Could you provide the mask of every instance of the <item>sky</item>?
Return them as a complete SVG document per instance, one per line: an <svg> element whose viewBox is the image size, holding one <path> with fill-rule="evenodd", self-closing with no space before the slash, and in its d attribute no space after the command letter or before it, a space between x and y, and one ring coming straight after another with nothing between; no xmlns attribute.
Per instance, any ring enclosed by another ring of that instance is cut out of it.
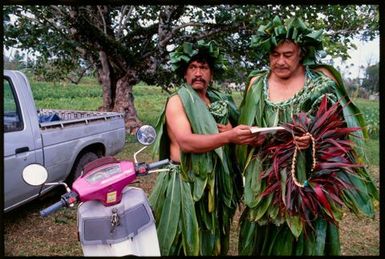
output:
<svg viewBox="0 0 385 259"><path fill-rule="evenodd" d="M358 49L351 49L349 52L351 58L342 63L340 58L334 60L335 62L335 66L339 65L342 69L348 64L349 68L348 72L350 72L352 76L346 76L352 78L362 77L365 69L359 69L362 64L365 68L369 65L373 65L379 62L380 55L379 54L380 45L379 44L379 36L375 40L368 42L354 41ZM350 64L354 64L351 67Z"/></svg>

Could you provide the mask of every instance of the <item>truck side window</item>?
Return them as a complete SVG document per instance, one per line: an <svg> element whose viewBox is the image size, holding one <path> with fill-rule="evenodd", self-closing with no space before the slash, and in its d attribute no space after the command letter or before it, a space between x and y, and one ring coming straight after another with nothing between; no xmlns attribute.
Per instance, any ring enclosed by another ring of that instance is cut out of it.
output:
<svg viewBox="0 0 385 259"><path fill-rule="evenodd" d="M15 97L15 93L11 84L11 83L8 78L4 78L3 87L3 101L4 99L3 105L4 105L3 109L4 113L3 112L4 132L8 132L19 131L23 129L23 123L21 118L20 108L17 100Z"/></svg>

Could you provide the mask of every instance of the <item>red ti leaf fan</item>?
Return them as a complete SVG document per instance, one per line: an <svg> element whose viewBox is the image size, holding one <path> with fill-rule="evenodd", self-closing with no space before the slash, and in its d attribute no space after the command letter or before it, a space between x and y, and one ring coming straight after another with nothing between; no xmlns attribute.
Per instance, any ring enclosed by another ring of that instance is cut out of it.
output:
<svg viewBox="0 0 385 259"><path fill-rule="evenodd" d="M350 182L346 181L344 175L349 174L359 174L359 168L364 165L355 163L353 143L349 138L349 134L361 128L347 128L342 115L342 108L339 102L328 106L326 95L322 100L318 112L313 116L301 113L292 116L292 122L281 125L287 130L277 132L271 140L261 155L263 161L272 161L270 166L261 174L261 180L267 184L261 197L266 197L274 193L273 204L279 208L280 215L293 216L299 217L303 225L313 228L312 222L319 217L336 223L336 215L344 203L344 191L354 187ZM299 150L294 143L294 136L303 136L305 133L311 137L311 146L305 150ZM305 162L300 166L297 160L300 155Z"/></svg>

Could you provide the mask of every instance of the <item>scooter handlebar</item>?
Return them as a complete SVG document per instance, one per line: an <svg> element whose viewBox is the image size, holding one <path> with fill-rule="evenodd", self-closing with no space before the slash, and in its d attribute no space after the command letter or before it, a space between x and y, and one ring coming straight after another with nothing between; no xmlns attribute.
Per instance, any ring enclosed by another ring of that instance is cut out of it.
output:
<svg viewBox="0 0 385 259"><path fill-rule="evenodd" d="M158 168L169 163L169 159L165 159L163 160L151 163L149 163L147 168L149 169L147 170L150 170Z"/></svg>
<svg viewBox="0 0 385 259"><path fill-rule="evenodd" d="M40 215L43 217L47 217L50 214L54 212L55 212L61 208L65 206L65 202L62 198L61 200L40 211Z"/></svg>

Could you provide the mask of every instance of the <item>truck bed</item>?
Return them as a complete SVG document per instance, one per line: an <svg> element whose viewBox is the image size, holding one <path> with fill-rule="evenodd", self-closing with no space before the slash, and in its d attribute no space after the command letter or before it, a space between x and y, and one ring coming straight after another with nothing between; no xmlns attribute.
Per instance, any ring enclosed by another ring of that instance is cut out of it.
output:
<svg viewBox="0 0 385 259"><path fill-rule="evenodd" d="M39 118L44 118L48 120L53 120L51 121L47 121L39 123L42 130L47 129L59 127L63 128L63 127L75 124L87 124L94 121L104 120L105 121L109 120L123 117L123 114L115 112L109 112L87 111L66 110L46 109L39 109L38 114Z"/></svg>

